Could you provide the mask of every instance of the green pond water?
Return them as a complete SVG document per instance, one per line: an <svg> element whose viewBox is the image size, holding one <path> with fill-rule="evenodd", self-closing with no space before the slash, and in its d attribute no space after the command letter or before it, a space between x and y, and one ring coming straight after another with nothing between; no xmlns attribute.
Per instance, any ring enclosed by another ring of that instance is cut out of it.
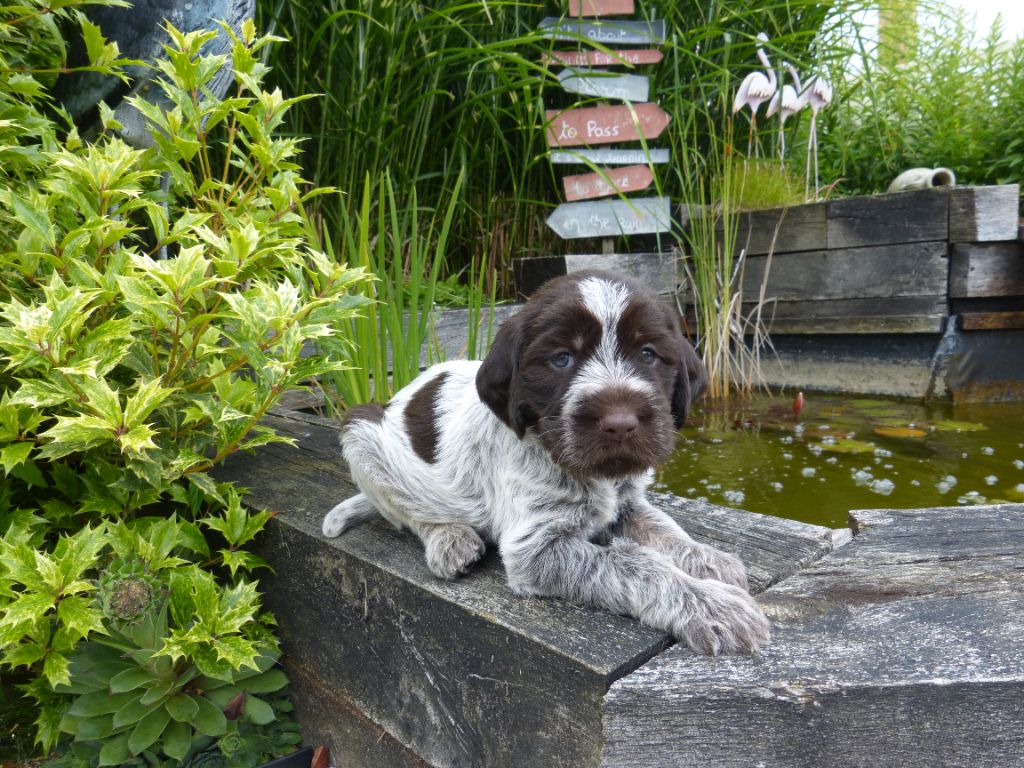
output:
<svg viewBox="0 0 1024 768"><path fill-rule="evenodd" d="M660 471L654 489L720 504L831 527L845 526L850 509L971 505L1009 501L1024 502L1024 404L972 405L959 406L807 393L799 416L793 416L794 395L759 396L748 402L697 406L680 436L676 451Z"/></svg>

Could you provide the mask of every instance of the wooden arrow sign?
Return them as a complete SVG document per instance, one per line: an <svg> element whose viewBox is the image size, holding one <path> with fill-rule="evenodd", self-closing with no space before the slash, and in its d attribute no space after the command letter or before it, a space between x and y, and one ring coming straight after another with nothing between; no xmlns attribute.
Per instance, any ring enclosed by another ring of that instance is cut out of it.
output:
<svg viewBox="0 0 1024 768"><path fill-rule="evenodd" d="M670 153L668 149L654 148L646 149L584 149L557 151L549 153L549 161L554 164L589 164L597 166L606 165L659 164L669 163Z"/></svg>
<svg viewBox="0 0 1024 768"><path fill-rule="evenodd" d="M574 108L562 111L546 110L548 145L552 147L585 146L657 138L667 126L672 118L656 104L647 103L627 106Z"/></svg>
<svg viewBox="0 0 1024 768"><path fill-rule="evenodd" d="M637 75L613 75L597 71L581 69L565 69L558 74L562 88L567 92L609 99L615 99L633 102L646 102L649 94L649 78Z"/></svg>
<svg viewBox="0 0 1024 768"><path fill-rule="evenodd" d="M635 10L633 0L568 0L569 15L575 17L589 16L622 15L632 14Z"/></svg>
<svg viewBox="0 0 1024 768"><path fill-rule="evenodd" d="M552 51L542 55L542 62L546 64L561 63L567 66L610 66L656 64L664 58L662 52L656 49L622 49L609 53L595 50L581 51Z"/></svg>
<svg viewBox="0 0 1024 768"><path fill-rule="evenodd" d="M601 172L562 177L566 200L573 201L604 197L619 193L625 193L643 190L650 186L653 181L653 175L648 165L635 165L621 168L605 169Z"/></svg>
<svg viewBox="0 0 1024 768"><path fill-rule="evenodd" d="M567 20L555 17L547 17L540 23L540 30L546 37L558 40L587 40L607 45L622 45L635 44L646 45L663 43L665 36L665 23L664 19L651 22L610 20L588 22Z"/></svg>
<svg viewBox="0 0 1024 768"><path fill-rule="evenodd" d="M566 203L559 205L547 220L547 224L563 239L573 239L587 237L610 237L628 235L650 234L669 231L671 227L670 202L668 197L652 198L634 198L627 200L614 200L594 202Z"/></svg>

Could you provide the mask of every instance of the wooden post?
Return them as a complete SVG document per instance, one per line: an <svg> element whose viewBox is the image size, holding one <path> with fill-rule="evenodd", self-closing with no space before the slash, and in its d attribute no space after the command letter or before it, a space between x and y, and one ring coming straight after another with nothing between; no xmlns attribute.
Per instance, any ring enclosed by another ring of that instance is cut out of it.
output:
<svg viewBox="0 0 1024 768"><path fill-rule="evenodd" d="M577 164L588 166L589 173L565 175L563 181L565 198L546 222L562 239L600 238L602 257L615 257L615 237L668 232L673 228L669 198L631 196L651 187L655 180L654 165L669 162L668 149L650 147L647 142L658 139L672 118L649 98L649 78L641 74L616 72L594 67L633 67L661 62L662 53L655 48L624 48L616 46L639 45L658 46L665 38L665 21L632 21L608 17L633 14L634 0L568 0L569 18L545 18L540 29L551 39L576 42L577 50L555 50L544 56L543 63L567 67L557 74L564 92L611 101L596 106L590 101L547 112L546 139L551 150L548 157L554 165ZM585 49L588 43L600 44L603 50ZM640 141L640 147L627 146Z"/></svg>

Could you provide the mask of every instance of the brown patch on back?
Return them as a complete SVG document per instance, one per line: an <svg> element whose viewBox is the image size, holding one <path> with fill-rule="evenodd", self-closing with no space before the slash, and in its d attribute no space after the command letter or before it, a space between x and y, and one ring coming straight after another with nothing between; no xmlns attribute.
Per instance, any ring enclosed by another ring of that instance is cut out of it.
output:
<svg viewBox="0 0 1024 768"><path fill-rule="evenodd" d="M440 390L448 376L448 372L443 372L420 388L410 399L405 410L405 423L412 447L418 456L428 463L436 463L439 435L437 425L438 397Z"/></svg>
<svg viewBox="0 0 1024 768"><path fill-rule="evenodd" d="M343 421L344 427L356 421L368 421L374 423L379 423L383 420L385 411L384 406L377 403L372 403L350 407L345 413Z"/></svg>

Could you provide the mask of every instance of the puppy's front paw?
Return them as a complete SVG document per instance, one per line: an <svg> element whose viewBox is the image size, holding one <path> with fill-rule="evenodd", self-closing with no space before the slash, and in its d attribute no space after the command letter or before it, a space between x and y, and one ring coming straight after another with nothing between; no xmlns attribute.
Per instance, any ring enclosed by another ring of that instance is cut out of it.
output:
<svg viewBox="0 0 1024 768"><path fill-rule="evenodd" d="M716 655L720 653L753 653L768 641L770 633L768 620L761 608L745 590L736 586L704 579L694 590L695 610L680 626L673 628L673 634L696 652L707 655Z"/></svg>
<svg viewBox="0 0 1024 768"><path fill-rule="evenodd" d="M486 548L484 543L472 527L461 524L436 525L425 542L426 554L428 566L433 574L442 579L451 580L464 573L483 556Z"/></svg>
<svg viewBox="0 0 1024 768"><path fill-rule="evenodd" d="M679 546L672 554L674 563L687 574L699 579L711 579L748 590L748 581L746 567L738 557L708 546L698 545Z"/></svg>

